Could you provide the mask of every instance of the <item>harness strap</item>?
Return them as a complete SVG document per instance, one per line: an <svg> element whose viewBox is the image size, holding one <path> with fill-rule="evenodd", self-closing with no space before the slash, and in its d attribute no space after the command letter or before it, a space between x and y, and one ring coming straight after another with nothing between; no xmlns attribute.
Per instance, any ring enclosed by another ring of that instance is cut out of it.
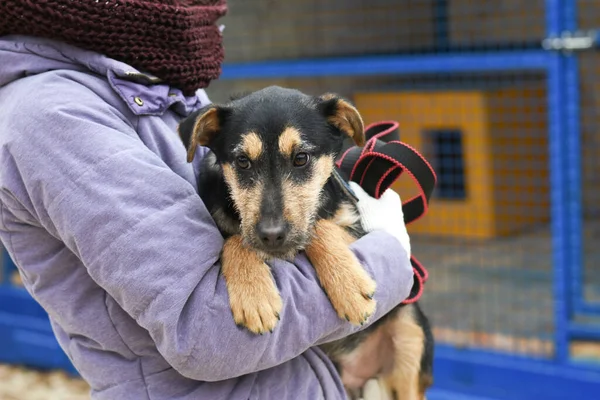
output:
<svg viewBox="0 0 600 400"><path fill-rule="evenodd" d="M405 225L408 225L421 217L428 211L428 204L437 180L434 170L421 154L412 147L400 141L399 124L394 121L385 121L368 125L365 130L366 142L365 147L347 145L335 165L352 181L356 182L371 196L379 198L404 172L408 173L419 189L419 193L414 197L402 203ZM408 304L416 302L421 296L424 284L429 277L428 270L411 254L411 263L414 273L414 283L409 296L402 304Z"/></svg>

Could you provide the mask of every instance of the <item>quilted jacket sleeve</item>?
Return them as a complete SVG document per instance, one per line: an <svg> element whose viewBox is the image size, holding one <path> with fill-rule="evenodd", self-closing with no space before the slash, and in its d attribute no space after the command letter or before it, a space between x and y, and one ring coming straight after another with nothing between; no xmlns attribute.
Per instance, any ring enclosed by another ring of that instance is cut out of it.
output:
<svg viewBox="0 0 600 400"><path fill-rule="evenodd" d="M5 169L2 174L11 178L0 193L0 201L7 206L16 198L32 205L36 220L81 260L90 276L141 326L148 331L165 359L185 377L207 381L221 380L272 367L297 356L315 344L345 336L358 329L336 316L314 275L314 271L303 255L299 256L294 265L283 262L273 263L274 275L285 304L280 323L273 333L260 336L250 334L235 325L230 312L225 284L219 273L219 256L223 240L193 186L174 172L139 140L134 126L92 92L81 88L77 82L63 80L29 98L12 98L10 110L2 119L3 135L9 136L2 148ZM381 232L375 232L356 242L352 248L379 284L376 296L378 302L377 319L407 297L412 283L412 273L407 254L395 238Z"/></svg>

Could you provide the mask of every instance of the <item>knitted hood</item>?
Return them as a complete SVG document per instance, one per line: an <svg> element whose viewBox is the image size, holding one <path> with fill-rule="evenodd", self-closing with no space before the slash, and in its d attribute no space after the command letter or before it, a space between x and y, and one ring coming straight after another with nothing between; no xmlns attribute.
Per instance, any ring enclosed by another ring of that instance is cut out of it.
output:
<svg viewBox="0 0 600 400"><path fill-rule="evenodd" d="M42 0L2 0L0 4L0 36L16 34L59 40L86 50L97 52L130 65L142 71L156 76L167 83L182 90L187 95L192 95L197 89L207 87L210 81L219 77L224 56L221 31L215 22L227 12L225 0Z"/></svg>

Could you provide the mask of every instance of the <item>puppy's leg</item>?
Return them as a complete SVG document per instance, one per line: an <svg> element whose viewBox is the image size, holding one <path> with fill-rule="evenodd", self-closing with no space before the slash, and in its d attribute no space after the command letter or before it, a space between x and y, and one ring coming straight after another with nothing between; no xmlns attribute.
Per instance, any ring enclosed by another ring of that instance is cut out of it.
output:
<svg viewBox="0 0 600 400"><path fill-rule="evenodd" d="M346 319L354 324L362 324L375 311L376 303L373 297L377 285L371 278L348 247L355 239L341 227L329 220L321 220L316 223L314 238L306 248L306 252L316 271L318 277L334 308L339 316Z"/></svg>
<svg viewBox="0 0 600 400"><path fill-rule="evenodd" d="M222 272L225 279L229 295L230 305L236 324L244 326L252 332L260 334L274 329L277 323L282 306L282 302L269 268L256 252L243 245L241 236L236 235L231 237L225 242L222 255Z"/></svg>
<svg viewBox="0 0 600 400"><path fill-rule="evenodd" d="M394 346L394 366L391 372L380 379L380 384L387 393L389 398L396 400L426 400L425 393L427 389L433 382L432 376L428 373L421 371L421 363L426 344L426 338L423 328L418 322L416 305L410 304L401 308L393 320L389 322L388 327Z"/></svg>

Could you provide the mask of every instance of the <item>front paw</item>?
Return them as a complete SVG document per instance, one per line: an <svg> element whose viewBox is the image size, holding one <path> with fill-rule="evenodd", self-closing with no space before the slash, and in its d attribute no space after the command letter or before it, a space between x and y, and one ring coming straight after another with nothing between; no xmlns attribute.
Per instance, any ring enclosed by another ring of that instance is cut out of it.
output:
<svg viewBox="0 0 600 400"><path fill-rule="evenodd" d="M273 281L270 279L265 282L256 282L252 285L238 284L233 284L229 286L230 300L230 304L235 323L246 328L250 331L257 334L262 334L268 331L272 333L279 320L282 307L282 300Z"/></svg>
<svg viewBox="0 0 600 400"><path fill-rule="evenodd" d="M338 288L328 293L331 302L339 317L345 319L351 323L357 325L363 325L375 311L376 307L376 302L373 297L376 287L375 281L362 269L358 269L344 279Z"/></svg>
<svg viewBox="0 0 600 400"><path fill-rule="evenodd" d="M282 307L282 302L269 268L256 252L245 246L241 237L237 235L228 239L224 245L222 257L222 272L225 279L230 301L230 307L237 325L245 327L251 332L261 334L267 331L273 331L277 323Z"/></svg>

